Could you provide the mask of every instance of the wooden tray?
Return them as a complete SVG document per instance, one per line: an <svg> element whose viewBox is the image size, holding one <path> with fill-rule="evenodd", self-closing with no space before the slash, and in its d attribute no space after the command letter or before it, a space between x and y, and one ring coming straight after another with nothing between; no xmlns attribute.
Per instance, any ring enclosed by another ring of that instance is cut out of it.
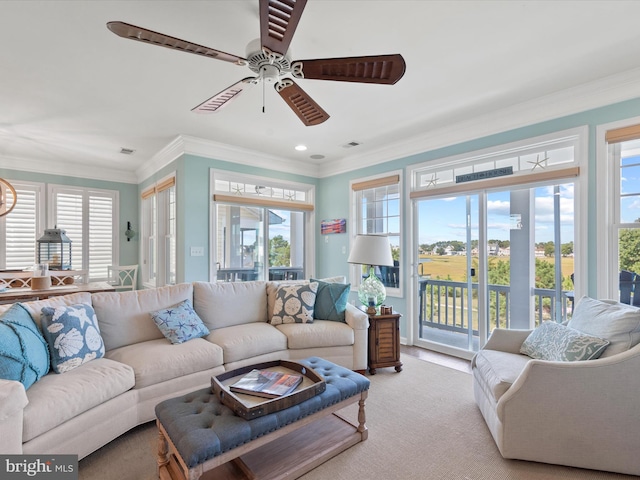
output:
<svg viewBox="0 0 640 480"><path fill-rule="evenodd" d="M323 392L326 388L325 379L312 369L297 362L282 360L277 360L243 367L212 377L211 382L213 393L219 398L220 402L233 410L235 414L247 420L253 419L291 407ZM232 392L228 387L253 369L281 371L287 373L294 373L303 375L303 380L293 393L274 399L267 399L255 396Z"/></svg>

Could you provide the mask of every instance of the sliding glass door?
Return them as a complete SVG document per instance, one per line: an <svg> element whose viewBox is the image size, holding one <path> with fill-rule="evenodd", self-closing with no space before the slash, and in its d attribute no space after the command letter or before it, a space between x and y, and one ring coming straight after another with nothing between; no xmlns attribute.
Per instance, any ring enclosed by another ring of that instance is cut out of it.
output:
<svg viewBox="0 0 640 480"><path fill-rule="evenodd" d="M531 329L544 320L564 321L571 312L573 301L573 239L574 235L573 196L573 182L492 190L483 190L470 194L417 200L415 204L417 221L418 253L418 343L424 342L477 352L494 328Z"/></svg>

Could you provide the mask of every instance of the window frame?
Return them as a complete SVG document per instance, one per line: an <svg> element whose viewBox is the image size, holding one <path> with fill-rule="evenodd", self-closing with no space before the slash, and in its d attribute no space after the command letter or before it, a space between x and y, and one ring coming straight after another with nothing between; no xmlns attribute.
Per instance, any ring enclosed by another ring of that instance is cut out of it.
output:
<svg viewBox="0 0 640 480"><path fill-rule="evenodd" d="M398 235L400 251L399 254L398 277L399 287L386 287L386 292L388 297L403 298L405 285L409 278L405 273L405 265L406 257L404 250L405 241L404 228L404 187L403 170L393 170L381 174L365 177L361 177L350 181L350 198L349 198L350 223L349 250L350 251L355 240L355 236L362 233L360 230L359 213L362 209L362 205L358 203L357 197L359 192L391 185L392 177L397 177L397 181L392 182L398 185L398 205L399 227ZM349 264L349 278L354 290L358 290L362 280L361 269L361 265ZM388 234L388 229L384 232L375 232L377 233ZM370 188L359 188L363 186ZM387 214L384 218L388 218Z"/></svg>
<svg viewBox="0 0 640 480"><path fill-rule="evenodd" d="M218 249L217 220L217 204L228 205L252 206L261 208L266 211L270 209L281 210L304 211L303 237L304 265L305 278L315 277L315 185L272 178L245 174L211 168L210 173L210 188L211 196L210 200L209 267L209 282L217 282L217 253ZM258 194L232 189L231 182L240 185L253 185L269 188L284 195L263 198ZM267 220L263 220L264 224L263 236L265 256L264 280L268 278L269 225ZM216 181L230 183L230 190L216 190ZM284 190L293 192L287 197Z"/></svg>
<svg viewBox="0 0 640 480"><path fill-rule="evenodd" d="M67 185L51 184L47 184L47 222L48 228L57 228L56 220L58 207L57 204L57 194L64 193L81 196L82 200L82 264L79 269L77 264L73 265L73 253L74 249L72 244L72 263L74 270L81 270L86 271L88 281L105 281L109 279L106 273L104 277L90 277L90 255L89 246L90 218L91 214L90 209L90 197L104 197L111 198L112 204L112 230L111 239L112 245L111 260L111 264L115 265L118 264L119 254L119 244L118 240L120 232L119 223L119 191L115 190L86 187L76 187ZM64 225L59 227L64 229Z"/></svg>
<svg viewBox="0 0 640 480"><path fill-rule="evenodd" d="M628 129L640 124L640 117L634 117L618 121L596 126L596 174L598 181L598 187L596 191L596 231L597 251L596 262L598 275L596 277L596 298L604 298L619 299L619 255L618 234L621 229L640 228L640 223L620 223L620 201L621 197L620 186L620 144L628 140L623 138L615 140L610 144L607 140L607 132L623 129Z"/></svg>
<svg viewBox="0 0 640 480"><path fill-rule="evenodd" d="M174 171L144 189L141 194L141 243L140 248L141 280L144 287L153 288L177 283L178 253L177 225L178 217L177 175ZM165 259L164 264L160 259ZM153 269L149 268L153 265Z"/></svg>

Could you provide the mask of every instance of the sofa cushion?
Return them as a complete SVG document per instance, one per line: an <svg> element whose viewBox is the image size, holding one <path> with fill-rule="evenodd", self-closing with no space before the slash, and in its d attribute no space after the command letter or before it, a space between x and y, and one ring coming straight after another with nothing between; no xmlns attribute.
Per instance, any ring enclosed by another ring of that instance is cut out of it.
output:
<svg viewBox="0 0 640 480"><path fill-rule="evenodd" d="M344 323L327 320L316 320L311 324L299 324L297 323L277 325L276 328L287 336L287 344L289 349L302 349L323 347L344 346L349 346L354 344L354 330Z"/></svg>
<svg viewBox="0 0 640 480"><path fill-rule="evenodd" d="M206 339L222 347L224 354L224 362L225 364L250 358L256 356L284 350L287 350L287 337L275 327L267 323L261 322L253 322L253 323L231 326L214 330Z"/></svg>
<svg viewBox="0 0 640 480"><path fill-rule="evenodd" d="M584 296L578 302L574 310L573 315L567 326L584 333L608 340L610 344L602 354L601 358L609 357L627 350L640 343L640 308L608 300L598 300Z"/></svg>
<svg viewBox="0 0 640 480"><path fill-rule="evenodd" d="M218 282L214 283L204 282L194 282L193 287L193 304L196 312L210 330L254 322L267 322L267 307L266 282L260 281L250 281L248 282Z"/></svg>
<svg viewBox="0 0 640 480"><path fill-rule="evenodd" d="M508 390L518 377L531 358L524 355L492 350L480 350L475 357L475 368L496 401Z"/></svg>
<svg viewBox="0 0 640 480"><path fill-rule="evenodd" d="M582 333L578 331L552 321L545 321L526 338L521 347L520 352L533 358L554 361L577 361L597 359L608 345L609 341Z"/></svg>
<svg viewBox="0 0 640 480"><path fill-rule="evenodd" d="M175 306L150 313L154 322L166 338L173 344L179 344L195 338L199 338L208 335L209 331L192 307L191 301L187 299Z"/></svg>
<svg viewBox="0 0 640 480"><path fill-rule="evenodd" d="M135 374L135 388L139 389L156 384L182 376L214 368L223 365L223 351L219 346L205 340L198 338L179 344L172 344L163 338L158 340L152 340L122 347L107 352L106 357L130 366Z"/></svg>
<svg viewBox="0 0 640 480"><path fill-rule="evenodd" d="M49 306L53 307L62 305L85 304L92 305L91 293L87 292L79 292L71 294L49 297L48 299L26 302L22 302L22 304L30 314L33 320L39 329L41 328L41 311L43 307ZM0 314L10 308L12 304L0 305Z"/></svg>
<svg viewBox="0 0 640 480"><path fill-rule="evenodd" d="M49 346L52 367L56 373L64 373L92 360L103 357L105 352L104 343L100 333L95 313L91 305L85 304L67 306L43 307L41 317L43 334Z"/></svg>
<svg viewBox="0 0 640 480"><path fill-rule="evenodd" d="M125 292L108 292L96 293L92 295L92 304L97 316L101 332L107 351L124 346L156 339L164 339L164 337L151 318L148 313L175 305L186 299L191 299L193 295L193 285L188 283L163 287Z"/></svg>
<svg viewBox="0 0 640 480"><path fill-rule="evenodd" d="M272 325L287 323L312 323L314 315L314 308L318 286L318 282L311 282L301 285L283 285L278 287L275 300L273 314L270 321Z"/></svg>
<svg viewBox="0 0 640 480"><path fill-rule="evenodd" d="M318 282L318 289L314 309L314 317L317 319L345 322L345 312L350 292L350 284L346 284L333 282L327 282L311 279L312 282Z"/></svg>
<svg viewBox="0 0 640 480"><path fill-rule="evenodd" d="M0 379L20 381L26 389L29 388L49 371L49 354L45 340L26 308L21 303L16 303L3 313L0 319Z"/></svg>
<svg viewBox="0 0 640 480"><path fill-rule="evenodd" d="M101 358L85 364L62 375L51 372L30 388L27 392L29 403L24 410L23 442L28 441L46 432L70 419L131 389L134 385L134 372L129 366L105 358ZM95 427L92 425L86 425L87 430Z"/></svg>

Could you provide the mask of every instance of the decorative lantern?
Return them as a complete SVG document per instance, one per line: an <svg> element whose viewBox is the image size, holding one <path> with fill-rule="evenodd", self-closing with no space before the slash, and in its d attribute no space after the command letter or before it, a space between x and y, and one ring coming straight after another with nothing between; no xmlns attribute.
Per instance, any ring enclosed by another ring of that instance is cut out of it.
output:
<svg viewBox="0 0 640 480"><path fill-rule="evenodd" d="M41 238L37 240L37 263L41 264L45 263L49 265L49 270L71 270L71 241L66 235L66 231L61 229L53 228L55 229L45 229L44 234Z"/></svg>

